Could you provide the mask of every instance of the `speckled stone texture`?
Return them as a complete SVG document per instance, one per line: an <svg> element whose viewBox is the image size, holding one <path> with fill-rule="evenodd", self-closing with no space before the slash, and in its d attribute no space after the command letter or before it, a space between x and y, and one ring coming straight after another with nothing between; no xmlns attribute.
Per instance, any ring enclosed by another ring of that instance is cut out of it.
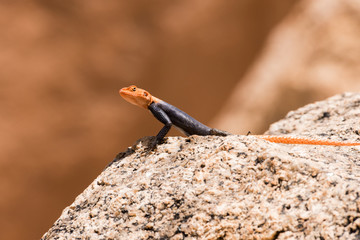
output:
<svg viewBox="0 0 360 240"><path fill-rule="evenodd" d="M207 136L177 137L170 137L153 152L147 153L143 150L150 138L144 138L125 152L120 154L69 207L65 208L62 215L41 239L218 239L360 239L360 147L346 147L276 144L259 139L254 136L240 136L234 135L226 137ZM306 106L288 114L286 118L272 125L267 133L300 135L327 138L335 140L360 141L360 94L350 93L336 96L327 100Z"/></svg>

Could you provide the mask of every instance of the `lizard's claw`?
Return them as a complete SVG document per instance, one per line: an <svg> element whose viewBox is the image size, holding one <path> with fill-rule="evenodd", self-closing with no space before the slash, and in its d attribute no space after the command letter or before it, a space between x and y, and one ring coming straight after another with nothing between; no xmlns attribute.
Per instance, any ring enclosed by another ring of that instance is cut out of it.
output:
<svg viewBox="0 0 360 240"><path fill-rule="evenodd" d="M150 151L154 150L154 148L155 150L157 146L157 142L155 138L154 140L153 140L149 143L148 148L147 150Z"/></svg>

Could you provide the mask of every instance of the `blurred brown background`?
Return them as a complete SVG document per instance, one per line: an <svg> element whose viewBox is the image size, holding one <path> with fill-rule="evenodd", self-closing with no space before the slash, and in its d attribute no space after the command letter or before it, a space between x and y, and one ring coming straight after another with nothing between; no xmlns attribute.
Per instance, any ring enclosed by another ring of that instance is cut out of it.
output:
<svg viewBox="0 0 360 240"><path fill-rule="evenodd" d="M284 116L287 111L319 99L345 91L355 91L359 89L360 44L360 6L354 1L321 0L317 1L268 1L264 0L228 1L114 1L49 1L39 0L26 2L4 1L0 2L0 107L1 111L0 126L0 239L39 239L55 221L65 207L98 175L117 153L124 150L142 136L155 134L162 126L149 113L127 103L118 95L119 88L134 84L146 89L156 96L184 110L203 122L238 134L259 133L267 129L269 124ZM180 135L175 129L172 134Z"/></svg>

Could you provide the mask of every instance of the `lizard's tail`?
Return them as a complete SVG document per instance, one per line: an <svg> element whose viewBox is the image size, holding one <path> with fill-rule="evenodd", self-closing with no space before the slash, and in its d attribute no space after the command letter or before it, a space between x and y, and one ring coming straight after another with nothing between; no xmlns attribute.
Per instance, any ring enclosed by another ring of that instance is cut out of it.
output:
<svg viewBox="0 0 360 240"><path fill-rule="evenodd" d="M231 134L225 131L220 130L218 129L212 128L210 131L210 135L222 136L226 136L231 135Z"/></svg>
<svg viewBox="0 0 360 240"><path fill-rule="evenodd" d="M360 145L360 142L345 142L328 140L315 138L302 137L290 136L283 136L259 135L255 135L256 137L272 142L276 143L291 144L303 144L318 145L322 145L343 146L356 146Z"/></svg>

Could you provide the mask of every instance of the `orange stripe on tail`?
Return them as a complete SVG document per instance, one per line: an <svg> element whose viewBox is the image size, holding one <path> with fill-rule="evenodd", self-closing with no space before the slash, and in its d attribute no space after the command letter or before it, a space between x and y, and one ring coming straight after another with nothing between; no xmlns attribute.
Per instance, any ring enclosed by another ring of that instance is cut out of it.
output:
<svg viewBox="0 0 360 240"><path fill-rule="evenodd" d="M303 137L287 136L281 136L261 135L254 135L257 137L266 140L270 142L288 144L302 144L317 145L321 145L342 146L356 146L360 145L360 142L346 142L336 141L321 139Z"/></svg>

